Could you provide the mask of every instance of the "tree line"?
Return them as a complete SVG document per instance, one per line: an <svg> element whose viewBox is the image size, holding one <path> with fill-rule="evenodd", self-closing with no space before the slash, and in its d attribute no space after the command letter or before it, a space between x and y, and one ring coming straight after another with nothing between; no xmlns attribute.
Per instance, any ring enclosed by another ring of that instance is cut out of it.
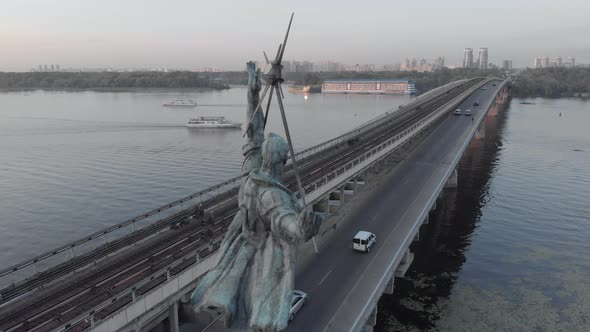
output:
<svg viewBox="0 0 590 332"><path fill-rule="evenodd" d="M590 96L590 68L582 67L566 68L559 67L555 68L526 69L518 74L514 81L513 90L513 95L519 97L567 97Z"/></svg>
<svg viewBox="0 0 590 332"><path fill-rule="evenodd" d="M200 73L184 71L172 72L151 72L27 72L23 73L7 72L0 72L0 89L100 89L141 88L199 88L226 89L230 87L224 81L221 73Z"/></svg>

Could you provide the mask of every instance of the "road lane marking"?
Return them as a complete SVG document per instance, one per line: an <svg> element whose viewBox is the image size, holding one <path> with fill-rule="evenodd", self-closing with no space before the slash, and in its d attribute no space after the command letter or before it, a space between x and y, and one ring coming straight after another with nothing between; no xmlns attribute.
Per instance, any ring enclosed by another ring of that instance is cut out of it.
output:
<svg viewBox="0 0 590 332"><path fill-rule="evenodd" d="M371 259L365 270L363 270L360 276L346 295L343 302L341 304L333 313L326 326L324 327L323 332L328 331L333 323L336 316L341 310L344 305L347 304L352 293L358 286L361 281L368 272L368 268L375 260L379 255L384 247L380 246L376 253ZM414 205L427 184L435 177L436 173L433 173L422 185L416 196L412 201L402 216L399 220L403 220ZM457 146L466 146L471 140L474 134L474 129L464 128L467 130L459 138L459 140L468 133L471 138L462 144L459 142L455 143L449 152L454 151ZM402 241L401 240L402 248L404 243L408 241L410 235L418 223L415 223L410 229L410 231ZM396 229L401 225L401 222L394 226L387 236L387 239L394 237ZM378 287L382 282L387 274L384 274L380 279L377 285L371 293L371 297L374 297ZM389 271L398 256L401 252L399 252L393 257L386 270ZM447 164L447 161L450 157L448 152L443 160L444 160L443 164ZM444 177L435 188L437 188L448 179ZM372 303L366 303L360 312L366 311L366 308ZM418 215L422 215L428 207L428 203ZM358 316L352 326L356 326L361 316ZM427 203L433 199L434 192L427 201ZM488 102L487 109L491 106L492 102ZM480 114L479 122L483 118ZM436 168L438 172L441 168ZM461 157L457 157L453 159L458 159ZM497 88L496 94L499 90Z"/></svg>
<svg viewBox="0 0 590 332"><path fill-rule="evenodd" d="M332 268L320 281L318 284L318 285L322 285L322 284L327 278L331 273L333 270Z"/></svg>

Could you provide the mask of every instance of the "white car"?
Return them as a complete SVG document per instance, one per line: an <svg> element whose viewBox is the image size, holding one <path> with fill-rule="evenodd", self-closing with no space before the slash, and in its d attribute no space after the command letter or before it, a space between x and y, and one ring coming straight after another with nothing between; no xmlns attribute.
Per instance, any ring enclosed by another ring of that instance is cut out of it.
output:
<svg viewBox="0 0 590 332"><path fill-rule="evenodd" d="M454 115L461 115L462 113L461 109L457 109L454 111Z"/></svg>
<svg viewBox="0 0 590 332"><path fill-rule="evenodd" d="M301 308L306 302L308 298L307 294L305 292L298 290L294 290L293 293L290 312L289 320L293 321L295 315Z"/></svg>
<svg viewBox="0 0 590 332"><path fill-rule="evenodd" d="M465 116L471 116L472 113L471 110L466 110L465 112Z"/></svg>
<svg viewBox="0 0 590 332"><path fill-rule="evenodd" d="M366 252L370 252L370 248L374 245L376 244L376 235L370 232L364 231L359 231L353 238L353 249L356 250Z"/></svg>

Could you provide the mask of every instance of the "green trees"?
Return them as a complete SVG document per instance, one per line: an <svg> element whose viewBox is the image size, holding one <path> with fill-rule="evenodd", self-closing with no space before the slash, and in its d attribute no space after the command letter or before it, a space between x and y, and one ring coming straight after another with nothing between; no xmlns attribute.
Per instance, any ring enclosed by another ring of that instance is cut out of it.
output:
<svg viewBox="0 0 590 332"><path fill-rule="evenodd" d="M559 68L552 68L529 69L522 71L514 81L513 94L520 97L568 97L579 96L590 93L590 68L579 67L571 68Z"/></svg>
<svg viewBox="0 0 590 332"><path fill-rule="evenodd" d="M76 73L66 72L38 72L16 73L4 73L0 72L0 89L90 89L97 88L102 89L117 88L202 88L225 89L229 87L218 78L207 74L183 71L175 72L80 72Z"/></svg>

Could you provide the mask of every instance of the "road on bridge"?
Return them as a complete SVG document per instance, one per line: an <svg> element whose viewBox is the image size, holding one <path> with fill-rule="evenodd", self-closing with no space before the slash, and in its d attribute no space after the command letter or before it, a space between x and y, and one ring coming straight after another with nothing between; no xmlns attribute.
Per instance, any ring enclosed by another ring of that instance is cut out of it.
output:
<svg viewBox="0 0 590 332"><path fill-rule="evenodd" d="M391 255L401 247L400 230L403 224L416 221L407 220L411 210L422 209L426 201L422 202L423 190L429 179L449 158L461 137L467 134L479 122L471 120L480 114L488 101L495 97L491 82L486 90L479 89L466 99L460 107L463 111L471 108L473 116L454 116L451 111L435 126L424 140L397 169L383 181L381 186L373 192L365 205L355 210L346 217L353 220L341 220L329 242L324 245L319 254L304 266L298 267L295 288L308 292L309 300L290 324L287 331L346 331L367 303L367 299L377 286L375 281L382 277L385 267L391 260ZM358 230L366 230L377 234L377 243L370 253L353 252L352 247L352 238ZM481 106L473 106L474 101L479 101Z"/></svg>

